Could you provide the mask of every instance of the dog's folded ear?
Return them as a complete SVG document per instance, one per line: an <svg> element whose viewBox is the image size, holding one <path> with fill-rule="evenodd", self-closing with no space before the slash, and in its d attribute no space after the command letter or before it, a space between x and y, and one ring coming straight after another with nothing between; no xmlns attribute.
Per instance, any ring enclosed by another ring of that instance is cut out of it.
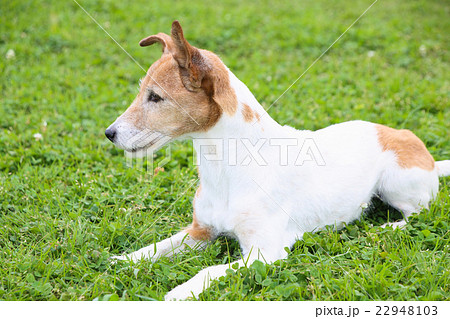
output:
<svg viewBox="0 0 450 319"><path fill-rule="evenodd" d="M172 38L168 35L164 33L159 33L156 35L152 35L146 38L142 39L139 43L142 47L148 46L158 42L162 44L162 49L163 53L170 53L173 49L173 43Z"/></svg>

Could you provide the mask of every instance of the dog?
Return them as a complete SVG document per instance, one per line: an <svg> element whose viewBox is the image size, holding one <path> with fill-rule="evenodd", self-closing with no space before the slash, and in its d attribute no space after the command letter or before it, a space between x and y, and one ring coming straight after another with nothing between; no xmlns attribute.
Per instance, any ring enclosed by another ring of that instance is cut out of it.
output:
<svg viewBox="0 0 450 319"><path fill-rule="evenodd" d="M190 226L169 238L126 255L113 257L113 261L149 259L155 261L162 256L171 256L185 249L203 249L221 234L238 240L244 257L234 263L243 266L259 260L267 264L288 256L285 247L289 248L307 232L313 232L330 225L337 229L358 219L373 197L377 196L404 214L404 220L390 224L393 228L404 226L408 217L426 208L438 192L439 176L450 176L450 160L435 162L422 141L409 130L397 130L383 125L362 121L352 121L334 125L315 131L302 131L286 126L282 126L272 119L249 90L224 64L215 53L191 46L184 36L180 23L174 20L170 36L162 32L139 41L142 47L158 43L162 45L163 54L149 69L141 84L139 93L127 110L106 129L105 134L116 146L134 154L155 149L175 139L192 139L196 151L200 183L193 202L193 219ZM167 293L164 300L180 300L198 296L213 280L225 275L230 265L217 265L202 270L190 280Z"/></svg>

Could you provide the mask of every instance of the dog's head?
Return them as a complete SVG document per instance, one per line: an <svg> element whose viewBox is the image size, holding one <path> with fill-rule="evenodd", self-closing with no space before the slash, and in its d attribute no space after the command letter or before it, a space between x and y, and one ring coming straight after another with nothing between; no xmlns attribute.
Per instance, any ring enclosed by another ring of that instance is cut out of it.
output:
<svg viewBox="0 0 450 319"><path fill-rule="evenodd" d="M106 136L117 146L131 152L137 152L148 149L159 147L173 139L187 136L193 132L205 131L215 125L223 113L233 114L237 107L237 100L235 92L230 85L228 71L226 67L215 54L205 50L198 49L190 45L184 37L181 26L177 20L172 23L171 35L160 33L148 37L140 41L140 46L148 46L155 43L161 43L163 50L162 57L151 66L141 83L139 93L129 108L110 125L105 132Z"/></svg>

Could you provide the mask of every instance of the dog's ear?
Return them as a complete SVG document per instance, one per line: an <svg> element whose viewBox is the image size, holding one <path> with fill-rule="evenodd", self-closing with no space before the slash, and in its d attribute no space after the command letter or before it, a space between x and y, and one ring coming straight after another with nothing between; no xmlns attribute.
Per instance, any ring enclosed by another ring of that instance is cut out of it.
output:
<svg viewBox="0 0 450 319"><path fill-rule="evenodd" d="M179 22L175 20L172 25L171 34L172 39L174 43L175 49L173 53L174 58L178 62L179 66L186 69L190 67L192 63L191 58L192 58L192 54L195 48L190 45L184 37L183 31L181 26Z"/></svg>
<svg viewBox="0 0 450 319"><path fill-rule="evenodd" d="M183 83L187 89L194 91L203 88L206 92L219 105L221 109L227 113L233 113L237 105L237 99L234 90L230 88L228 71L218 57L214 55L204 57L200 50L190 45L184 37L182 28L178 21L174 21L172 25L171 36L174 46L174 50L172 53L180 68L180 72Z"/></svg>
<svg viewBox="0 0 450 319"><path fill-rule="evenodd" d="M173 49L174 45L171 37L168 35L164 33L159 33L156 35L152 35L146 38L142 39L139 43L142 47L148 46L158 42L162 44L162 49L163 53L169 53L174 50Z"/></svg>
<svg viewBox="0 0 450 319"><path fill-rule="evenodd" d="M200 89L203 77L206 71L203 57L198 49L190 45L184 37L182 27L178 21L174 21L172 25L171 36L174 46L173 50L170 51L180 67L180 72L183 83L188 90L195 91Z"/></svg>

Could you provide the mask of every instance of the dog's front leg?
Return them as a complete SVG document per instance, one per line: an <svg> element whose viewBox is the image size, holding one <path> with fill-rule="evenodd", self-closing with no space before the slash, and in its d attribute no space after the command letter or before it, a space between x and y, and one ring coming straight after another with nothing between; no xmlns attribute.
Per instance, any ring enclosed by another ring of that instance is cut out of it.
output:
<svg viewBox="0 0 450 319"><path fill-rule="evenodd" d="M209 287L212 281L226 275L226 270L230 268L232 264L238 264L239 267L250 266L255 260L259 260L265 263L271 263L278 259L282 259L287 255L285 251L282 250L274 254L265 253L261 250L258 249L244 256L244 258L230 264L219 265L206 268L202 270L196 275L188 281L176 287L165 295L165 301L178 300L184 300L190 297L194 297L197 298L201 292Z"/></svg>
<svg viewBox="0 0 450 319"><path fill-rule="evenodd" d="M180 232L164 240L159 242L140 249L136 251L129 254L118 256L111 257L112 260L132 260L134 263L142 259L149 259L153 262L163 256L170 257L179 252L188 248L195 249L202 249L206 247L207 241L200 239L196 239L189 234L189 229Z"/></svg>

